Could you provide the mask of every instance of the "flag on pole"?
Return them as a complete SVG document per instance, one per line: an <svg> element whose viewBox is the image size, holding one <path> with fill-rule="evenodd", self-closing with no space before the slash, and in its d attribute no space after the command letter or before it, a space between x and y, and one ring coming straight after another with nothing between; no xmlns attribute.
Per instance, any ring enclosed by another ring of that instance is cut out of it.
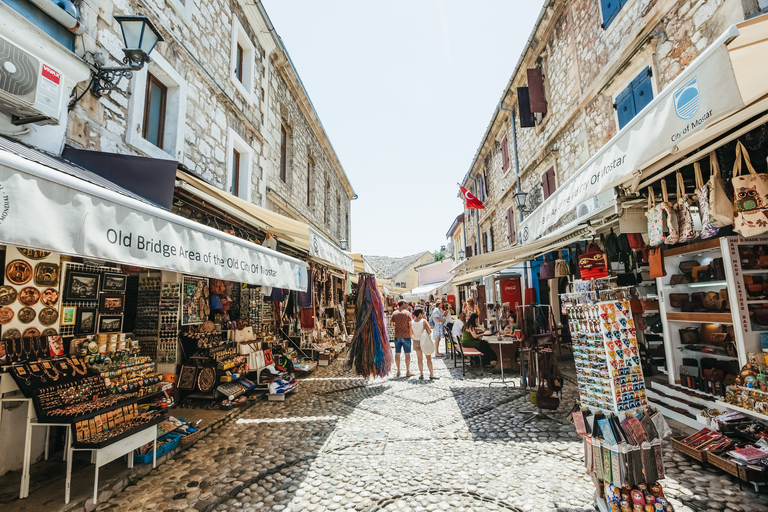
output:
<svg viewBox="0 0 768 512"><path fill-rule="evenodd" d="M466 209L486 209L482 202L478 199L470 192L464 187L460 186L461 191L466 201Z"/></svg>

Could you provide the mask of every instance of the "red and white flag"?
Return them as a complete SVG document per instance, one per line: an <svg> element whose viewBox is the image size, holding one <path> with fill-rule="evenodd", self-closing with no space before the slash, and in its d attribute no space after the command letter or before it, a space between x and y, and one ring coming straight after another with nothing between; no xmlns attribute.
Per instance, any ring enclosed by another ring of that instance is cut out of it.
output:
<svg viewBox="0 0 768 512"><path fill-rule="evenodd" d="M486 209L482 202L478 199L470 192L464 187L460 186L461 191L466 201L466 209Z"/></svg>

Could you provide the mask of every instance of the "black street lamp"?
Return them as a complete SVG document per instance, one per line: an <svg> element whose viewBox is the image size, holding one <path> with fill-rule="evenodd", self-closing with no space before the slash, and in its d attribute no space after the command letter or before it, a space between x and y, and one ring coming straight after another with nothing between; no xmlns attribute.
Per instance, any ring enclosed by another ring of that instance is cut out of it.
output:
<svg viewBox="0 0 768 512"><path fill-rule="evenodd" d="M519 211L523 212L526 211L526 199L528 194L522 190L518 190L513 196L514 199Z"/></svg>

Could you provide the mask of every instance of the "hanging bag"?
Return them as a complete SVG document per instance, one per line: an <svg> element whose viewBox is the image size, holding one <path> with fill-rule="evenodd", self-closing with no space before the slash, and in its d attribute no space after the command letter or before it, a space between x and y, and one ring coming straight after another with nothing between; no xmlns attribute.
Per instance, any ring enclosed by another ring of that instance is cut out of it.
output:
<svg viewBox="0 0 768 512"><path fill-rule="evenodd" d="M668 245L673 245L679 242L679 233L676 227L677 219L673 212L673 208L669 200L668 196L666 180L662 179L661 181L662 195L663 202L659 205L665 214L666 212L668 233L664 238L664 242Z"/></svg>
<svg viewBox="0 0 768 512"><path fill-rule="evenodd" d="M551 259L551 258L548 254L540 266L539 279L553 279L555 276L555 260Z"/></svg>
<svg viewBox="0 0 768 512"><path fill-rule="evenodd" d="M700 234L701 239L708 239L718 234L719 228L712 223L712 219L710 211L709 198L709 190L707 185L703 181L699 162L694 162L694 169L696 184L696 193L700 218L702 227Z"/></svg>
<svg viewBox="0 0 768 512"><path fill-rule="evenodd" d="M608 275L607 259L605 253L601 250L599 245L593 241L587 245L585 254L579 255L579 267L581 279L586 280L607 277Z"/></svg>
<svg viewBox="0 0 768 512"><path fill-rule="evenodd" d="M678 243L686 243L691 241L697 237L697 233L694 226L688 198L685 192L685 185L682 175L679 171L676 173L677 189L677 200L675 207L679 230L679 234Z"/></svg>
<svg viewBox="0 0 768 512"><path fill-rule="evenodd" d="M718 227L724 227L733 224L733 205L725 190L725 183L720 174L719 164L718 164L715 152L710 152L710 179L708 184L709 188L709 206L710 216L713 224Z"/></svg>
<svg viewBox="0 0 768 512"><path fill-rule="evenodd" d="M567 277L571 274L568 260L563 258L562 259L562 255L561 258L557 259L555 263L555 277L558 278Z"/></svg>
<svg viewBox="0 0 768 512"><path fill-rule="evenodd" d="M648 186L648 208L645 214L648 220L648 225L649 245L655 247L664 243L663 222L663 210L655 202L654 192L652 187Z"/></svg>
<svg viewBox="0 0 768 512"><path fill-rule="evenodd" d="M758 174L752 166L748 152L741 142L737 140L736 151L736 160L734 165L732 181L734 192L734 230L745 237L757 236L768 231L768 174ZM742 157L750 174L741 175Z"/></svg>
<svg viewBox="0 0 768 512"><path fill-rule="evenodd" d="M421 351L426 355L430 356L434 353L435 347L434 343L431 338L428 332L426 327L427 325L426 320L422 320L424 323L424 328L422 331L420 338L420 343Z"/></svg>
<svg viewBox="0 0 768 512"><path fill-rule="evenodd" d="M655 247L650 249L649 254L649 261L650 278L656 278L663 277L667 275L665 268L663 253L661 247Z"/></svg>

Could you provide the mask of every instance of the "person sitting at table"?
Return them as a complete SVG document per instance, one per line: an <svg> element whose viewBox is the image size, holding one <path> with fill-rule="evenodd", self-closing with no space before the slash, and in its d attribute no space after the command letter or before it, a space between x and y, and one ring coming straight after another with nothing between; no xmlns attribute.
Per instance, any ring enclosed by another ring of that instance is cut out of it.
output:
<svg viewBox="0 0 768 512"><path fill-rule="evenodd" d="M500 323L501 330L499 334L503 336L512 336L515 330L518 329L517 322L510 308L509 303L504 303L502 307L502 317Z"/></svg>
<svg viewBox="0 0 768 512"><path fill-rule="evenodd" d="M489 343L482 338L483 330L478 324L478 314L472 313L466 322L463 327L462 338L462 346L469 348L474 348L480 351L483 355L481 359L483 365L496 365L496 355Z"/></svg>

